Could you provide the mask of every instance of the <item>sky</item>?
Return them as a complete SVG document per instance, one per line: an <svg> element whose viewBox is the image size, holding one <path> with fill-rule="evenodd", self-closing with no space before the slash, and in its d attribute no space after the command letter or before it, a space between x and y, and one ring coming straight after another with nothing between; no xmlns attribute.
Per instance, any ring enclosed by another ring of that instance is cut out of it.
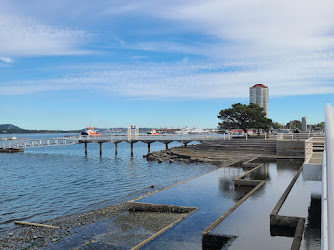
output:
<svg viewBox="0 0 334 250"><path fill-rule="evenodd" d="M191 127L216 128L218 121L217 116L220 110L228 108L235 103L249 104L249 87L259 83L269 86L269 118L276 122L285 123L306 116L311 124L324 121L325 103L334 104L334 0L283 0L279 1L257 0L168 0L117 0L59 0L55 1L35 0L26 1L14 0L0 0L0 124L12 124L27 129L79 129L92 125L98 127L127 127L129 123L144 127Z"/></svg>

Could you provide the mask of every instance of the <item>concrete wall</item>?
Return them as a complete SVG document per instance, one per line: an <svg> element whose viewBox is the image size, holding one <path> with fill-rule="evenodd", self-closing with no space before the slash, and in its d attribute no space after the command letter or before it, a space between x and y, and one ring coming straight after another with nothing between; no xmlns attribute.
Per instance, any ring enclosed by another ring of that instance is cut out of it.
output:
<svg viewBox="0 0 334 250"><path fill-rule="evenodd" d="M283 141L277 141L276 148L276 154L279 156L304 156L305 152L305 142L303 141L285 141L281 140Z"/></svg>

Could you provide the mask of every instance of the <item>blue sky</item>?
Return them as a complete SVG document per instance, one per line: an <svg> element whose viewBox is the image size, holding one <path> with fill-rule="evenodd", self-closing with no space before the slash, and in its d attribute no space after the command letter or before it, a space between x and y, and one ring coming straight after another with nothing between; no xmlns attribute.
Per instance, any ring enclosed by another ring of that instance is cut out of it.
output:
<svg viewBox="0 0 334 250"><path fill-rule="evenodd" d="M310 123L318 123L324 120L324 103L334 104L334 2L330 0L319 1L285 0L279 2L263 0L233 0L201 1L197 0L170 1L149 0L135 1L89 0L55 1L33 0L29 1L1 0L0 19L0 124L9 123L28 129L79 129L91 124L97 127L126 127L130 122L143 127L217 127L217 113L237 102L248 103L249 87L259 82L269 87L270 96L269 111L270 118L281 123L307 116Z"/></svg>

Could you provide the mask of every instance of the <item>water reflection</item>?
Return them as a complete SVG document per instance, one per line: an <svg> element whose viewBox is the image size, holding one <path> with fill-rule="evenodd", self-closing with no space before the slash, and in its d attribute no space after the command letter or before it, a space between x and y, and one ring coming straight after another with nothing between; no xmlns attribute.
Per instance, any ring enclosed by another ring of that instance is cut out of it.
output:
<svg viewBox="0 0 334 250"><path fill-rule="evenodd" d="M321 229L321 196L312 194L311 196L311 200L310 205L308 209L308 213L307 222L305 226L304 239L305 237L305 249L309 249L311 250L316 249L320 249Z"/></svg>
<svg viewBox="0 0 334 250"><path fill-rule="evenodd" d="M264 180L269 181L270 179L269 167L269 163L261 163L264 165L256 169L250 173L246 176L245 175L244 179L251 180Z"/></svg>
<svg viewBox="0 0 334 250"><path fill-rule="evenodd" d="M246 195L252 188L253 187L241 186L234 186L234 179L231 179L227 177L224 177L219 179L219 188L221 192L221 196L226 199L230 199L236 202Z"/></svg>

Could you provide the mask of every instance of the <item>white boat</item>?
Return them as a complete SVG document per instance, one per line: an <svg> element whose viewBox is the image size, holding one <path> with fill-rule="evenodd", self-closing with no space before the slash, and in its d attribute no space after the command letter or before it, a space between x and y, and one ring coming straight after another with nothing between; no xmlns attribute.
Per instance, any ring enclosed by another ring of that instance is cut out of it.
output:
<svg viewBox="0 0 334 250"><path fill-rule="evenodd" d="M81 135L98 136L102 136L103 135L94 129L96 128L89 126L91 127L86 127L88 128L84 131L86 132L82 132Z"/></svg>
<svg viewBox="0 0 334 250"><path fill-rule="evenodd" d="M190 130L189 133L190 134L205 134L209 133L209 131L204 129L198 128L194 128Z"/></svg>
<svg viewBox="0 0 334 250"><path fill-rule="evenodd" d="M188 127L184 127L186 128L183 128L180 130L173 132L176 134L189 134L190 130Z"/></svg>

